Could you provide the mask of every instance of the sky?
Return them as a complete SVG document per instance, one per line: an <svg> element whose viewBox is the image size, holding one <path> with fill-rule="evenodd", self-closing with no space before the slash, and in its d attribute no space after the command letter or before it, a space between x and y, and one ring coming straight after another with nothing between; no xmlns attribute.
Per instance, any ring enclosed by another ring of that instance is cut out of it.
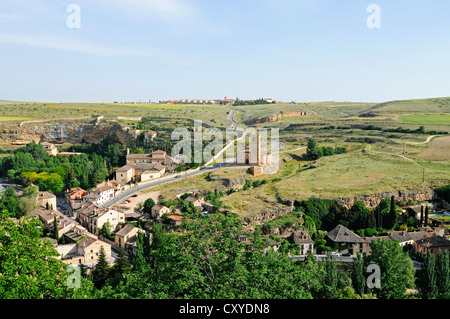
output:
<svg viewBox="0 0 450 319"><path fill-rule="evenodd" d="M394 100L450 96L450 0L440 0L201 0L0 0L0 100L47 102L120 102L176 99L263 98L300 102L329 101L380 102ZM368 10L373 3L378 10ZM374 21L379 28L370 27Z"/></svg>

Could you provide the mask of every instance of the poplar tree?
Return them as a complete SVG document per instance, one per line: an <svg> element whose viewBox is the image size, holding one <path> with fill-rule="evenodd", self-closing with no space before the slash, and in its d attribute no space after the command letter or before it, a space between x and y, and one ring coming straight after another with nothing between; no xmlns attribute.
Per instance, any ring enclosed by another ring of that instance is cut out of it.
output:
<svg viewBox="0 0 450 319"><path fill-rule="evenodd" d="M58 242L59 240L59 231L57 221L56 215L55 214L53 223L54 229L54 237Z"/></svg>
<svg viewBox="0 0 450 319"><path fill-rule="evenodd" d="M425 207L421 206L420 221L420 225L423 225L424 219L424 208Z"/></svg>
<svg viewBox="0 0 450 319"><path fill-rule="evenodd" d="M448 250L439 250L437 259L436 268L438 288L439 292L443 294L450 294L450 254Z"/></svg>
<svg viewBox="0 0 450 319"><path fill-rule="evenodd" d="M438 293L437 280L435 262L435 257L428 251L424 257L424 260L422 266L421 274L420 293L423 299L432 299L436 297Z"/></svg>
<svg viewBox="0 0 450 319"><path fill-rule="evenodd" d="M336 295L337 290L338 278L337 270L334 257L329 253L328 252L325 264L325 268L326 272L325 278L326 292L326 297L330 299L335 297Z"/></svg>
<svg viewBox="0 0 450 319"><path fill-rule="evenodd" d="M429 225L428 224L428 222L429 208L427 205L425 208L425 226Z"/></svg>
<svg viewBox="0 0 450 319"><path fill-rule="evenodd" d="M354 288L356 293L360 295L363 295L364 293L366 282L364 274L364 261L360 253L357 253L357 257L354 260L351 271L351 276L353 287Z"/></svg>
<svg viewBox="0 0 450 319"><path fill-rule="evenodd" d="M394 196L391 196L390 209L389 215L390 217L391 227L393 228L396 226L398 218L397 212L396 211L395 200Z"/></svg>

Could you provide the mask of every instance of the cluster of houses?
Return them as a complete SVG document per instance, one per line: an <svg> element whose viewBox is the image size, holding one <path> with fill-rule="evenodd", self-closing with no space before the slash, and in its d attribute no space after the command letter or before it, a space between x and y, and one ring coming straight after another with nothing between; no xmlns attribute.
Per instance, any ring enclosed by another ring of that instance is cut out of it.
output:
<svg viewBox="0 0 450 319"><path fill-rule="evenodd" d="M445 237L445 227L423 227L418 231L411 232L403 231L388 231L386 235L382 236L362 237L342 225L338 225L327 233L328 240L335 244L338 249L334 252L340 255L355 256L357 253L370 255L371 251L370 244L376 240L388 240L397 241L402 246L411 245L415 254L419 255L423 255L429 252L436 256L440 250L450 250L450 241ZM306 230L298 230L291 233L289 240L294 243L299 244L300 248L300 255L306 255L311 252L314 256L317 253L314 242ZM278 249L278 245L275 241L272 248Z"/></svg>
<svg viewBox="0 0 450 319"><path fill-rule="evenodd" d="M168 155L165 151L159 150L155 151L150 154L129 154L129 149L127 151L126 165L117 169L116 172L116 180L124 184L134 181L142 181L141 182L161 177L168 171L173 171L177 166L180 163L179 160Z"/></svg>
<svg viewBox="0 0 450 319"><path fill-rule="evenodd" d="M67 191L67 201L71 205L76 218L71 218L56 210L56 196L46 192L39 192L39 207L33 211L33 215L40 219L48 233L54 233L54 226L58 227L59 241L51 239L64 263L75 265L83 264L88 267L92 267L97 263L100 252L100 246L104 248L107 260L113 263L112 249L121 247L135 251L137 234L146 231L128 224L124 212L119 209L101 207L89 200L89 194L78 187ZM371 254L370 244L375 240L390 240L399 242L401 246L410 245L417 255L422 255L430 252L437 257L439 250L450 250L450 241L446 237L446 227L422 227L417 231L412 232L402 231L388 231L386 235L382 236L362 237L342 225L338 225L326 234L328 239L336 248L335 253L345 256L354 256L358 253L363 254ZM287 239L294 243L299 244L299 256L305 256L310 253L318 255L313 240L306 230L300 229L291 232ZM181 225L183 218L182 214L179 210L159 204L152 206L150 217L157 220L165 217L169 224L175 227ZM204 190L177 195L186 203L191 203L199 211L207 213L214 207L204 201L204 196L208 191ZM121 183L114 181L104 183L95 189L111 192L119 191ZM114 231L114 240L101 237L101 230L105 224L109 225L110 230ZM280 246L280 243L270 238L266 238L267 249L273 248L276 252ZM247 235L243 234L237 238L241 242L251 244ZM116 188L110 184L118 183Z"/></svg>
<svg viewBox="0 0 450 319"><path fill-rule="evenodd" d="M130 187L130 186L115 180L110 180L97 185L97 187L88 191L85 190L79 187L69 189L65 192L67 193L66 200L69 205L71 210L73 211L77 209L84 203L91 203L96 205L100 205L107 201L112 199L120 193L121 193Z"/></svg>
<svg viewBox="0 0 450 319"><path fill-rule="evenodd" d="M66 202L70 207L73 217L64 214L57 210L57 199L55 195L44 191L39 191L38 206L30 215L39 218L46 233L55 234L55 225L58 229L58 239L48 238L55 246L61 260L67 264L82 265L92 269L98 261L101 246L103 248L107 259L110 263L114 263L113 249L122 247L128 250L136 251L136 244L137 234L144 231L143 229L127 224L127 215L119 208L108 208L99 206L104 200L108 200L124 190L124 184L114 180L103 182L89 192L78 187L66 190ZM156 219L167 218L169 225L176 227L181 225L183 219L182 214L179 210L156 204L152 209L149 217ZM184 201L192 204L200 211L210 208L203 198L194 196L203 191L197 191L191 193ZM109 230L114 233L114 239L101 237L101 229L109 225ZM207 190L202 192L206 194Z"/></svg>
<svg viewBox="0 0 450 319"><path fill-rule="evenodd" d="M208 99L188 99L174 100L160 101L160 103L171 104L223 104L227 105L230 104L234 104L236 100L234 99L229 99L226 97L223 99L210 100ZM263 100L265 100L269 103L278 103L280 102L271 98L266 98ZM252 102L255 100L243 100L246 102Z"/></svg>
<svg viewBox="0 0 450 319"><path fill-rule="evenodd" d="M38 208L34 209L31 215L41 220L45 232L55 234L55 226L58 228L57 233L60 239L48 238L55 246L61 260L66 264L79 265L84 265L91 268L98 262L101 247L103 247L108 262L113 263L112 248L128 248L134 251L136 248L136 243L137 233L144 230L125 223L126 223L126 217L124 213L118 209L103 208L94 203L87 201L83 201L83 195L85 191L79 188L68 190L67 200L73 204L77 201L73 208L74 217L70 217L62 213L56 209L56 196L46 192L39 192ZM115 241L101 237L100 231L105 224L109 225L111 231L115 231Z"/></svg>

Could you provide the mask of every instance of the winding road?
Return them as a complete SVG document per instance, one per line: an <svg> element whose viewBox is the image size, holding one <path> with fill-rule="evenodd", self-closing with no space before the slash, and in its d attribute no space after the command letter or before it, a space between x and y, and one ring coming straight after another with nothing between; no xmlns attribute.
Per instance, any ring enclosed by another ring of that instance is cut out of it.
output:
<svg viewBox="0 0 450 319"><path fill-rule="evenodd" d="M413 163L418 166L422 168L422 166L418 163L412 159L400 154L395 154L383 152L372 151L370 152L382 154L387 154L400 157ZM404 144L415 145L421 145L429 143L433 138L438 136L440 135L432 135L427 137L426 141L422 142L404 142ZM367 151L371 150L371 144L370 144L363 150Z"/></svg>
<svg viewBox="0 0 450 319"><path fill-rule="evenodd" d="M112 199L101 204L100 206L105 207L111 207L118 204L129 197L143 190L161 185L172 182L177 181L190 177L205 173L207 171L215 170L227 165L233 164L235 162L221 163L211 165L227 148L234 144L235 141L244 138L244 131L238 129L239 127L238 123L234 119L234 115L236 110L231 110L228 119L231 123L231 127L237 134L237 139L233 141L228 144L221 150L209 161L203 166L199 168L191 170L186 171L181 173L168 175L161 177L157 179L138 183L133 187L125 191Z"/></svg>
<svg viewBox="0 0 450 319"><path fill-rule="evenodd" d="M427 137L426 141L422 142L405 142L406 144L415 145L427 144L428 143L432 140L432 138L439 136L440 135L432 135L428 137Z"/></svg>

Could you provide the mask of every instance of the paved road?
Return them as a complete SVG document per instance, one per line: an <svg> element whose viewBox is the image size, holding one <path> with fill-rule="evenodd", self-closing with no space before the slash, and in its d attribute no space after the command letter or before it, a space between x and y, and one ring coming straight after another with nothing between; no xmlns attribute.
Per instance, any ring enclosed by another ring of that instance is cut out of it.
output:
<svg viewBox="0 0 450 319"><path fill-rule="evenodd" d="M336 262L349 263L353 263L355 257L351 256L334 256L334 258ZM299 256L291 256L290 258L294 259L296 261L303 261L307 258L306 257L305 255L301 255ZM314 255L317 261L326 261L327 256L325 255Z"/></svg>
<svg viewBox="0 0 450 319"><path fill-rule="evenodd" d="M220 163L209 166L221 153L234 142L231 142L220 151L204 166L198 169L192 170L177 174L173 174L168 176L164 176L158 179L145 182L139 183L134 187L125 191L124 193L120 194L116 197L100 205L100 206L105 207L111 207L118 204L134 194L135 194L145 189L151 188L157 186L174 181L201 174L211 170L217 169L223 166L229 165L234 163ZM238 139L243 138L243 131L238 129L238 123L234 119L234 115L236 110L231 110L231 111L227 119L232 122L231 126L236 133L237 131Z"/></svg>
<svg viewBox="0 0 450 319"><path fill-rule="evenodd" d="M236 110L234 109L233 108L228 116L228 120L231 122L231 126L230 126L235 132L238 128L238 124L234 119L234 117Z"/></svg>
<svg viewBox="0 0 450 319"><path fill-rule="evenodd" d="M182 179L202 174L208 171L214 170L229 164L218 163L209 167L188 171L182 173L176 174L172 174L168 176L165 176L157 180L154 180L137 184L135 187L131 188L120 194L116 197L108 201L101 204L100 206L105 207L111 207L123 201L132 195L137 193L143 190L157 186L174 181L182 180Z"/></svg>

